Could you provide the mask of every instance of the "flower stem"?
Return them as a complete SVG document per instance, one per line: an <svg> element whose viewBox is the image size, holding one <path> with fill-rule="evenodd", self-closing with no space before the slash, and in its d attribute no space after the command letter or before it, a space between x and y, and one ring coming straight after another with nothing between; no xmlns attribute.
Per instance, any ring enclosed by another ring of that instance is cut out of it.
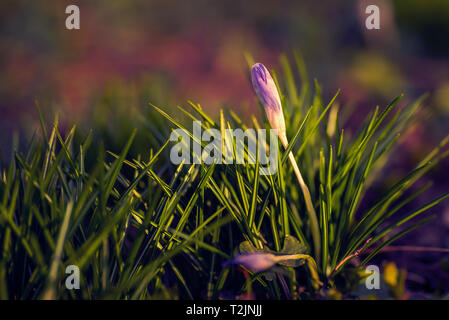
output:
<svg viewBox="0 0 449 320"><path fill-rule="evenodd" d="M289 155L289 159L299 183L302 190L306 206L307 211L309 216L312 229L312 234L314 245L315 255L318 260L320 256L320 248L321 244L319 227L316 212L313 206L310 193L308 188L304 181L300 171L295 160L293 153L290 150Z"/></svg>
<svg viewBox="0 0 449 320"><path fill-rule="evenodd" d="M293 154L291 151L290 151L288 156L302 191L304 198L308 215L309 217L312 230L312 234L314 245L315 258L319 261L320 258L321 242L319 226L317 216L311 198L310 192L302 176ZM288 141L286 136L284 132L278 132L280 140L286 150L288 147Z"/></svg>

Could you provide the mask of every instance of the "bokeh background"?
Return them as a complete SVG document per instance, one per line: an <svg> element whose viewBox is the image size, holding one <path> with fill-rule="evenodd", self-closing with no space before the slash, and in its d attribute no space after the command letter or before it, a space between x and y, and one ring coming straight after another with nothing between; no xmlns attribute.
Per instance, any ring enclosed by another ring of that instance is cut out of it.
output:
<svg viewBox="0 0 449 320"><path fill-rule="evenodd" d="M400 150L370 196L375 198L385 185L391 184L407 171L449 132L449 0L297 1L218 1L204 0L182 1L166 0L132 1L123 0L101 1L1 0L0 9L0 149L5 158L12 152L14 137L23 146L37 129L36 99L50 122L57 111L63 129L76 122L84 131L93 128L109 139L110 145L121 145L133 125L121 121L121 115L131 116L146 108L148 102L167 108L186 104L187 99L199 103L212 114L220 107L230 107L243 116L257 112L256 101L248 80L248 69L245 53L273 69L279 69L281 53L291 57L293 50L299 49L304 57L309 75L319 80L326 100L340 87L342 91L338 101L343 108L355 108L361 119L377 105L384 106L400 93L405 93L404 104L426 92L430 93L418 122L401 144ZM408 270L408 286L438 293L449 286L447 254L396 252L380 255L379 260L392 260ZM439 217L422 229L403 239L402 244L428 246L449 247L449 206L447 202L431 211ZM449 189L449 164L446 160L428 176L434 185L416 206ZM381 30L366 30L364 10L369 3L380 6ZM78 4L81 14L81 30L65 29L65 7L70 4Z"/></svg>

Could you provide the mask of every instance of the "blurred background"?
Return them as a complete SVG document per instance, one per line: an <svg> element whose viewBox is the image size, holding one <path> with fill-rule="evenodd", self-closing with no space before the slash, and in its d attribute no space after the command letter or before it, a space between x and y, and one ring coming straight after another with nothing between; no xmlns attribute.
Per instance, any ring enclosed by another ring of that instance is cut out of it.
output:
<svg viewBox="0 0 449 320"><path fill-rule="evenodd" d="M13 137L18 137L21 143L29 140L38 125L35 102L39 102L47 120L51 122L57 110L62 128L76 123L84 130L94 128L109 139L111 145L121 146L134 125L120 120L122 115L129 117L145 108L149 102L164 108L185 105L188 99L194 101L213 114L221 107L230 107L243 116L258 112L256 100L248 80L248 69L245 52L272 69L280 70L280 54L291 58L293 50L299 49L304 57L310 78L319 79L325 99L334 95L338 87L342 90L339 100L341 106L356 108L361 119L377 105L383 107L401 92L405 94L404 104L428 92L421 120L402 143L399 152L381 182L389 185L407 171L449 132L449 0L295 1L220 1L201 0L185 1L163 0L139 1L116 0L107 2L82 0L50 1L1 0L0 5L0 149L5 156L11 153ZM447 255L396 252L382 255L380 259L392 259L408 269L410 285L425 287L435 292L449 286ZM408 244L449 247L449 206L447 202L432 211L439 215L435 221L401 241ZM446 160L428 176L434 183L428 196L421 199L422 203L449 189L449 164ZM71 3L80 7L81 30L66 30L65 25L65 9ZM380 30L366 30L365 25L365 9L370 3L380 7Z"/></svg>

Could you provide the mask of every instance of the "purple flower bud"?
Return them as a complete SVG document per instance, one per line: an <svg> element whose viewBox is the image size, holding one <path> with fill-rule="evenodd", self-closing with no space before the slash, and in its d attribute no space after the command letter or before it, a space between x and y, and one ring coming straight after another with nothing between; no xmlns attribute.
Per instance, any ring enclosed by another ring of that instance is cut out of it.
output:
<svg viewBox="0 0 449 320"><path fill-rule="evenodd" d="M280 97L277 88L273 79L269 72L264 65L260 63L256 63L252 68L251 75L252 84L257 96L263 105L269 122L272 128L277 130L278 136L285 147L287 144L285 122L282 110Z"/></svg>
<svg viewBox="0 0 449 320"><path fill-rule="evenodd" d="M269 108L277 112L281 109L281 103L279 95L274 81L272 77L269 72L264 65L260 63L256 63L252 68L251 76L253 87L258 97L265 108Z"/></svg>
<svg viewBox="0 0 449 320"><path fill-rule="evenodd" d="M276 260L274 255L269 253L250 253L246 254L242 254L238 255L232 260L225 264L236 264L241 265L250 270L255 272L259 272L264 271L272 267L276 264Z"/></svg>

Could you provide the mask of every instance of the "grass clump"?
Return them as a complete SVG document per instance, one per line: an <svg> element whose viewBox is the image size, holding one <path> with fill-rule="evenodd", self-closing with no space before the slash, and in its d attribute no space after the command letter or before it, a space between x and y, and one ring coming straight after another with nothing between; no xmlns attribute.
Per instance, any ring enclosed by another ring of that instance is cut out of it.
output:
<svg viewBox="0 0 449 320"><path fill-rule="evenodd" d="M370 261L382 248L428 221L431 217L420 218L422 213L449 197L448 192L411 211L403 210L429 186L413 191L413 184L449 154L444 148L449 138L445 139L406 175L368 206L360 206L369 187L387 165L401 132L406 132L424 98L398 109L399 96L383 109L376 107L353 137L348 137L340 126L343 117L337 105L338 93L326 104L316 82L313 96L301 56L295 53L295 68L285 58L281 59L283 80L274 73L287 120L288 147L279 149L279 168L275 175L259 175L260 163L248 164L250 155L245 148L245 164L212 165L180 163L177 167L169 163L170 142L166 124L191 132L183 122L178 121L161 108L152 106L156 113L144 124L149 131L158 133L148 153L129 158L137 132L133 132L119 153L108 151L99 143L92 144L92 134L87 135L83 141L75 142L75 126L63 138L55 121L49 133L41 116L42 141L35 137L25 152L16 152L7 165L2 164L0 184L0 299L86 299L235 298L244 293L252 297L273 299L315 297L325 294L327 289L343 291L336 280L355 281L344 273L354 267L349 264L356 257L362 257L359 268ZM190 103L191 111L178 107L191 120L200 121L203 129L215 128L223 133L230 128L268 128L268 123L260 124L254 115L249 126L230 110L221 111L219 119L213 120L198 104ZM245 254L266 252L278 264L263 272L241 272L225 263L238 253ZM298 164L320 221L318 230L313 229L292 167L287 159L290 151ZM68 264L80 268L80 290L67 290L64 283ZM93 148L97 157L86 164L86 153ZM278 255L290 255L299 259L289 260ZM293 80L299 76L301 87ZM319 249L313 242L319 238Z"/></svg>

